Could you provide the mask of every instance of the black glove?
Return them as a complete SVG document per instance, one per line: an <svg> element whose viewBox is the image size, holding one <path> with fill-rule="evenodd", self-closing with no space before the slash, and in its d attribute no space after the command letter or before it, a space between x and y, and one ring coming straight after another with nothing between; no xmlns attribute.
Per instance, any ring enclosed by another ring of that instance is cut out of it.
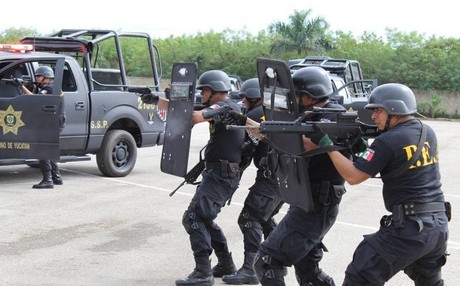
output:
<svg viewBox="0 0 460 286"><path fill-rule="evenodd" d="M248 117L244 115L235 111L231 110L226 113L222 121L226 125L232 125L245 126L246 124L247 118Z"/></svg>
<svg viewBox="0 0 460 286"><path fill-rule="evenodd" d="M325 133L318 124L314 123L313 126L313 127L315 130L315 132L310 134L305 135L310 138L313 143L321 147L323 147L333 145L333 142L328 135L328 134Z"/></svg>
<svg viewBox="0 0 460 286"><path fill-rule="evenodd" d="M140 97L142 101L143 102L147 104L152 104L156 105L157 104L159 100L159 96L151 93L144 93L146 94L142 94Z"/></svg>

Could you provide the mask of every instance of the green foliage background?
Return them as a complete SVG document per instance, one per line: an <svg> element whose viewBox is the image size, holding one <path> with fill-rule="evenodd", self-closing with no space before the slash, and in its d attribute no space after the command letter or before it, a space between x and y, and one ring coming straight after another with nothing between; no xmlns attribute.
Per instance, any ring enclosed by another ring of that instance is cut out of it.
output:
<svg viewBox="0 0 460 286"><path fill-rule="evenodd" d="M161 54L161 62L163 69L162 78L170 78L171 68L174 62L197 62L199 74L209 69L221 69L230 74L238 75L244 80L256 76L256 59L260 57L280 59L286 61L307 56L325 55L330 57L356 59L361 63L364 75L367 79L378 79L378 83L398 82L405 84L414 89L423 90L430 94L432 101L428 100L427 112L432 113L439 104L433 91L444 91L455 93L460 92L460 39L439 37L434 35L428 36L416 32L404 33L394 29L387 29L384 36L366 32L359 36L341 31L330 31L327 21L322 18L310 18L310 10L294 11L287 22L274 23L256 35L241 31L226 30L222 32L211 31L190 36L184 35L165 38L156 38L152 35L153 42L158 48ZM35 30L21 28L10 28L0 33L0 43L18 42L23 36L39 35ZM124 49L124 57L143 57L138 51L137 43L133 42L132 47ZM148 60L145 66L129 66L129 61L125 61L126 67L141 76L148 72ZM104 58L108 60L114 56L108 55Z"/></svg>
<svg viewBox="0 0 460 286"><path fill-rule="evenodd" d="M433 90L460 91L460 39L431 36L429 37L415 32L405 33L395 30L388 30L384 36L379 36L365 33L358 37L339 31L326 34L330 42L330 47L321 51L308 49L301 53L296 50L285 50L281 52L277 52L272 49L275 42L279 39L279 35L273 32L262 32L257 35L253 35L243 31L226 30L218 33L212 31L191 36L180 36L161 39L153 38L153 42L160 50L163 69L163 78L169 78L173 62L197 62L199 73L212 69L221 69L230 74L239 75L243 80L256 76L256 58L261 57L274 58L284 60L299 58L310 55L325 55L336 58L346 58L358 60L361 64L365 77L378 79L379 84L390 82L399 82L416 89ZM0 43L7 43L18 42L23 36L39 35L34 30L22 28L11 28L0 33ZM125 49L124 56L141 57L134 41L131 49ZM142 75L146 67L127 67Z"/></svg>

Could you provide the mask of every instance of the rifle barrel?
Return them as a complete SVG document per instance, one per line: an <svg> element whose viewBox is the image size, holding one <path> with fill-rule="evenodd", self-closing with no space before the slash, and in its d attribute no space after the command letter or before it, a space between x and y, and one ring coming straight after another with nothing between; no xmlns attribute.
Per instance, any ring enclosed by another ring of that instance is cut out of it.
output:
<svg viewBox="0 0 460 286"><path fill-rule="evenodd" d="M248 126L232 125L226 125L226 129L229 130L233 130L250 129L258 129L261 127L259 126Z"/></svg>
<svg viewBox="0 0 460 286"><path fill-rule="evenodd" d="M172 197L178 189L182 187L186 182L186 180L184 180L178 187L169 194L170 197Z"/></svg>

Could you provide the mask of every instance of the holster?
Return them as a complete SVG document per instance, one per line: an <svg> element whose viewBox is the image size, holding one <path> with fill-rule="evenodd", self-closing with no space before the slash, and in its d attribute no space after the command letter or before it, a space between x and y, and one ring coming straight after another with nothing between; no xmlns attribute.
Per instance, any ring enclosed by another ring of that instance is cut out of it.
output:
<svg viewBox="0 0 460 286"><path fill-rule="evenodd" d="M327 181L322 181L317 188L319 189L318 202L319 203L323 205L336 205L340 203L342 196L346 191L344 186L342 185L332 185L331 182ZM316 188L312 187L313 191Z"/></svg>
<svg viewBox="0 0 460 286"><path fill-rule="evenodd" d="M238 175L239 175L239 163L233 163L229 162L226 160L221 160L218 162L205 162L205 168L208 169L213 169L220 170L220 175L224 178L232 178Z"/></svg>
<svg viewBox="0 0 460 286"><path fill-rule="evenodd" d="M397 228L403 228L405 225L405 214L404 209L402 204L398 205L393 206L392 215L392 221L396 229Z"/></svg>
<svg viewBox="0 0 460 286"><path fill-rule="evenodd" d="M451 210L452 208L450 202L445 202L446 215L448 219L449 222L451 219Z"/></svg>

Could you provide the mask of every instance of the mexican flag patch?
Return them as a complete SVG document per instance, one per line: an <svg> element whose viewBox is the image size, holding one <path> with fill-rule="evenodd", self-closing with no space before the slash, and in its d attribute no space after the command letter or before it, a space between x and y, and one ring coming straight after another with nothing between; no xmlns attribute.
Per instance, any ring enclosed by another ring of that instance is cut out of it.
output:
<svg viewBox="0 0 460 286"><path fill-rule="evenodd" d="M360 153L359 157L360 157L368 161L371 161L375 153L373 149L367 148L366 150Z"/></svg>

